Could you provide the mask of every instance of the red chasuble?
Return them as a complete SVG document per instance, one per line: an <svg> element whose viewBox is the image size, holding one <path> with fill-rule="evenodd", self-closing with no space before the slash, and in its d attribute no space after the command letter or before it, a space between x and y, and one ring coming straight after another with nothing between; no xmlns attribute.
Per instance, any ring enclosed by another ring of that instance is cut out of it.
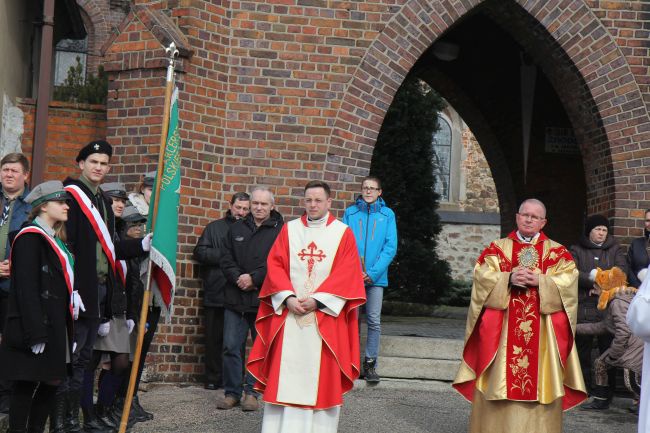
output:
<svg viewBox="0 0 650 433"><path fill-rule="evenodd" d="M357 308L365 302L365 292L360 262L354 237L350 229L346 227L337 249L326 254L335 253L330 273L312 293L328 293L347 301L336 318L317 309L315 313L317 330L322 340L320 367L316 404L312 406L305 406L278 401L278 391L284 331L289 309L285 308L277 315L272 305L271 296L282 291L290 291L296 293L291 282L291 261L301 260L301 256L290 257L289 226L293 223L301 224L307 227L306 217L302 216L301 220L284 225L269 254L267 262L267 275L260 293L260 305L256 321L256 329L258 334L250 354L247 366L249 371L257 380L255 388L262 393L265 402L287 406L303 407L307 409L325 409L342 405L342 395L353 387L354 380L359 377L359 339L358 335ZM334 223L341 224L331 215L326 225ZM304 251L310 251L310 245L304 245Z"/></svg>

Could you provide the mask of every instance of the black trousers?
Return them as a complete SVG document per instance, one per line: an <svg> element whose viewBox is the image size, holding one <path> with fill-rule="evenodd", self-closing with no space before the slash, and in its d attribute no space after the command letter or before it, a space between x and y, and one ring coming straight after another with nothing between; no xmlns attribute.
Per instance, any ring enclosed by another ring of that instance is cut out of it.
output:
<svg viewBox="0 0 650 433"><path fill-rule="evenodd" d="M62 385L58 387L57 394L64 394L70 391L80 391L82 386L85 371L91 359L99 325L100 319L79 317L74 323L74 339L76 346L72 356L72 366L73 374Z"/></svg>
<svg viewBox="0 0 650 433"><path fill-rule="evenodd" d="M590 394L598 393L600 398L605 398L603 394L604 390L601 388L596 390L596 383L594 379L594 362L596 358L592 358L592 352L594 348L598 348L599 355L605 352L611 344L614 336L608 335L601 335L597 336L587 335L575 335L575 342L585 382L587 389ZM613 396L616 386L616 369L611 367L608 371L607 397L610 401Z"/></svg>
<svg viewBox="0 0 650 433"><path fill-rule="evenodd" d="M205 383L210 383L215 384L220 388L223 384L223 341L224 319L224 307L204 307L205 321Z"/></svg>
<svg viewBox="0 0 650 433"><path fill-rule="evenodd" d="M8 305L8 294L5 292L0 290L0 334L2 334L4 326L6 320L6 316ZM0 380L0 402L3 400L8 401L12 392L12 383L7 380ZM2 406L1 402L0 406Z"/></svg>

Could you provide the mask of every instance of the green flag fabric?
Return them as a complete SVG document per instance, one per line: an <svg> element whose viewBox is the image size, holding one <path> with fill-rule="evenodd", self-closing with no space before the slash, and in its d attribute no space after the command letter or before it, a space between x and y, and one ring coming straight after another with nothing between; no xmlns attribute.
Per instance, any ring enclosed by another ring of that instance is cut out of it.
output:
<svg viewBox="0 0 650 433"><path fill-rule="evenodd" d="M180 156L181 144L178 125L178 89L174 88L172 95L169 126L160 180L156 177L153 191L160 181L159 195L151 199L152 205L158 199L157 215L155 221L150 257L153 263L153 287L154 295L163 309L163 313L168 319L173 311L173 300L176 287L176 262L178 231L178 213L180 190ZM154 206L150 206L148 225L153 221Z"/></svg>

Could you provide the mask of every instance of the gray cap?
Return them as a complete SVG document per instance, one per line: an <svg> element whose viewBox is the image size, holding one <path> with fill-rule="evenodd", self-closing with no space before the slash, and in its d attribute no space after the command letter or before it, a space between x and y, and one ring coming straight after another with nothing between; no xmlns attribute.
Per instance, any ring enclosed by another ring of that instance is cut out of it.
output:
<svg viewBox="0 0 650 433"><path fill-rule="evenodd" d="M136 207L132 205L127 205L124 210L121 219L127 222L131 222L146 221L147 217L140 214Z"/></svg>
<svg viewBox="0 0 650 433"><path fill-rule="evenodd" d="M68 192L64 188L62 182L53 180L44 182L38 185L25 197L25 201L35 207L47 201L64 201L72 198Z"/></svg>
<svg viewBox="0 0 650 433"><path fill-rule="evenodd" d="M149 172L144 175L143 184L143 186L153 187L155 178L158 172L154 170Z"/></svg>
<svg viewBox="0 0 650 433"><path fill-rule="evenodd" d="M129 198L126 192L126 189L123 183L119 182L112 182L108 183L100 184L100 188L108 195L112 197L120 198L125 200Z"/></svg>

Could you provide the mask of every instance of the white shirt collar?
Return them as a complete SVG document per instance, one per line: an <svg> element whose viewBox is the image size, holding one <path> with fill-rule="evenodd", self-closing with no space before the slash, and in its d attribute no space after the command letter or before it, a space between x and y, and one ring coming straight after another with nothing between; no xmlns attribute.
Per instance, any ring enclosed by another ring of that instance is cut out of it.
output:
<svg viewBox="0 0 650 433"><path fill-rule="evenodd" d="M517 236L520 241L526 243L535 243L540 234L538 231L538 233L531 237L524 237L517 229L516 234Z"/></svg>
<svg viewBox="0 0 650 433"><path fill-rule="evenodd" d="M327 212L325 216L321 219L313 220L308 217L307 218L307 226L311 228L312 227L324 227L326 224L328 220L329 216L329 212Z"/></svg>

